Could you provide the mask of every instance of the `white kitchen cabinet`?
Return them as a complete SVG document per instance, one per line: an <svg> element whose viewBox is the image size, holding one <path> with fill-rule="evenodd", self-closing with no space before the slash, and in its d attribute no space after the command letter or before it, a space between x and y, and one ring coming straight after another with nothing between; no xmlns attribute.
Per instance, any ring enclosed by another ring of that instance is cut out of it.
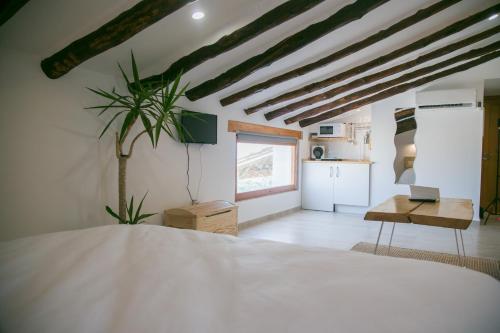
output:
<svg viewBox="0 0 500 333"><path fill-rule="evenodd" d="M335 165L334 186L334 204L340 205L369 206L369 172L370 164L346 163L338 163Z"/></svg>
<svg viewBox="0 0 500 333"><path fill-rule="evenodd" d="M302 172L302 208L307 209L325 211L333 211L333 203L334 191L333 187L334 183L334 163L303 163Z"/></svg>
<svg viewBox="0 0 500 333"><path fill-rule="evenodd" d="M325 211L334 211L334 205L365 206L369 206L369 192L370 164L366 163L319 162L304 161L302 169L302 208L307 209Z"/></svg>

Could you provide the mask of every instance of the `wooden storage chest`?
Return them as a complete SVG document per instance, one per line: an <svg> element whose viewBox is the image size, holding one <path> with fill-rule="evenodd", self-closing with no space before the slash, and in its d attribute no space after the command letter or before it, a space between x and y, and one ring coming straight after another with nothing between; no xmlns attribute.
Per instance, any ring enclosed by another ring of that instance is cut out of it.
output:
<svg viewBox="0 0 500 333"><path fill-rule="evenodd" d="M165 210L164 217L164 225L171 227L196 230L217 233L222 233L236 236L238 234L237 217L237 206L227 201L218 200L216 201L208 202L184 207Z"/></svg>

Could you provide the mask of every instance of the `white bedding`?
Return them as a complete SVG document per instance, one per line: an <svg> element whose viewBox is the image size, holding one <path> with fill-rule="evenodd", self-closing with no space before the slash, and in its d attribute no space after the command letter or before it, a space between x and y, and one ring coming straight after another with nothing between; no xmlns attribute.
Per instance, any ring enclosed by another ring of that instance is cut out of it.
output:
<svg viewBox="0 0 500 333"><path fill-rule="evenodd" d="M242 240L234 237L155 226L130 226L114 225L75 231L62 232L0 243L0 332L48 332L52 333L103 332L137 333L156 332L377 332L448 332L459 333L500 332L500 283L489 276L470 270L443 264L376 256L346 251L304 247L259 240Z"/></svg>

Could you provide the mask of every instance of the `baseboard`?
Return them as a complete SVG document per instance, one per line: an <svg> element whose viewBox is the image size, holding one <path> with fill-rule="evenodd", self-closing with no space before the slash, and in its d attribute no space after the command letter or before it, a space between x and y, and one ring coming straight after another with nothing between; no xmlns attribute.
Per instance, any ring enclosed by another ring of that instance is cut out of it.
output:
<svg viewBox="0 0 500 333"><path fill-rule="evenodd" d="M301 210L301 206L299 206L279 212L271 214L255 219L239 223L238 225L238 229L240 230L254 226L263 223L270 221L270 220L285 216Z"/></svg>
<svg viewBox="0 0 500 333"><path fill-rule="evenodd" d="M335 205L335 211L338 213L357 214L363 215L368 211L369 207L356 206L342 205Z"/></svg>

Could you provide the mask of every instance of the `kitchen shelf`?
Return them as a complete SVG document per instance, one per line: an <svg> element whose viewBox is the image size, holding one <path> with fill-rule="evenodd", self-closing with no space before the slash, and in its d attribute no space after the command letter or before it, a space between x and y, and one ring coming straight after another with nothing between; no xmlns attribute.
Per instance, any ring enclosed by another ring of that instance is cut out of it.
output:
<svg viewBox="0 0 500 333"><path fill-rule="evenodd" d="M348 140L348 137L334 137L330 138L326 137L322 137L310 136L309 139L309 141L314 142L328 142L341 141Z"/></svg>

